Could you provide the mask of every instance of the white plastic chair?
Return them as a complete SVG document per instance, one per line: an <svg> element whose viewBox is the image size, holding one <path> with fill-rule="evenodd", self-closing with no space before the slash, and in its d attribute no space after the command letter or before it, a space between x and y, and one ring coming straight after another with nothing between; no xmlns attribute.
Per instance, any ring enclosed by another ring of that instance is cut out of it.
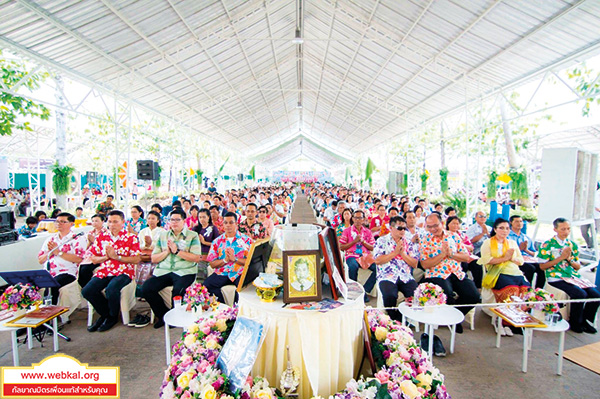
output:
<svg viewBox="0 0 600 399"><path fill-rule="evenodd" d="M73 282L61 287L59 291L58 306L64 307L68 307L69 309L67 312L60 316L63 323L69 322L69 316L78 308L81 301L81 290L77 280L74 280Z"/></svg>
<svg viewBox="0 0 600 399"><path fill-rule="evenodd" d="M135 291L136 289L136 283L133 279L130 283L121 290L120 305L122 320L124 325L128 325L130 318L129 311L135 307L136 303ZM92 325L93 320L94 308L88 301L88 326ZM105 292L103 289L102 291L103 295Z"/></svg>

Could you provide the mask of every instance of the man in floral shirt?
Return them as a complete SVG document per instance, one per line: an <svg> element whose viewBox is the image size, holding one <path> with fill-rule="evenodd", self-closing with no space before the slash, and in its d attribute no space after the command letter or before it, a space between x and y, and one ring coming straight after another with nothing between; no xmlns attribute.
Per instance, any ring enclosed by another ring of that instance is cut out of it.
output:
<svg viewBox="0 0 600 399"><path fill-rule="evenodd" d="M98 205L96 210L98 214L105 216L107 215L107 213L113 210L115 206L113 202L114 198L114 196L110 194L106 196L106 200Z"/></svg>
<svg viewBox="0 0 600 399"><path fill-rule="evenodd" d="M265 226L256 218L257 214L257 206L253 203L249 203L246 207L246 217L244 221L240 223L238 228L239 232L248 236L253 240L264 239L267 235L267 231Z"/></svg>
<svg viewBox="0 0 600 399"><path fill-rule="evenodd" d="M358 210L353 213L353 225L345 229L339 239L340 249L345 252L346 262L350 279L358 282L358 270L360 266L358 260L364 255L368 255L373 249L375 241L370 230L363 225L365 217L364 211ZM368 302L370 299L367 294L374 288L376 281L376 266L373 262L368 268L372 273L364 284L365 294L365 302Z"/></svg>
<svg viewBox="0 0 600 399"><path fill-rule="evenodd" d="M441 286L448 299L448 303L465 304L481 303L481 297L473 281L466 276L461 267L461 262L469 262L469 254L462 244L456 242L451 234L443 229L441 216L435 212L426 217L426 227L428 234L424 235L420 244L421 265L426 270L424 282L429 282ZM465 316L473 307L458 307ZM462 333L462 325L458 324L456 329L456 333ZM454 300L454 292L458 293L458 299Z"/></svg>
<svg viewBox="0 0 600 399"><path fill-rule="evenodd" d="M72 283L76 279L78 272L78 266L82 259L86 250L87 244L85 235L76 235L71 230L75 221L75 217L69 213L64 212L57 216L56 223L58 232L51 235L44 243L38 255L38 260L41 265L47 263L49 272L55 279L59 283L60 287L55 287L51 289L52 303L56 305L58 301L59 289L68 284Z"/></svg>
<svg viewBox="0 0 600 399"><path fill-rule="evenodd" d="M203 283L209 292L217 297L220 302L224 303L224 298L221 292L221 288L227 285L237 285L241 276L246 259L247 254L252 242L249 237L239 232L237 227L237 214L228 212L223 219L224 230L225 232L213 241L207 259L214 271Z"/></svg>
<svg viewBox="0 0 600 399"><path fill-rule="evenodd" d="M538 253L538 258L547 259L546 263L540 264L540 268L546 272L547 283L565 292L572 299L600 298L600 293L597 288L582 288L575 284L573 280L566 281L565 279L581 278L578 271L581 267L578 257L578 245L568 238L571 230L569 221L563 218L554 219L553 225L556 236L545 242L541 246ZM593 325L600 303L596 301L585 303L571 303L569 319L570 330L577 333L587 332L594 335L597 331Z"/></svg>
<svg viewBox="0 0 600 399"><path fill-rule="evenodd" d="M406 222L401 216L396 216L391 218L389 222L390 228L390 234L380 237L376 242L373 253L377 267L377 279L383 298L383 302L391 318L395 320L401 321L401 314L396 308L399 290L407 298L412 297L417 285L412 273L418 262L419 255L417 246L409 240L405 238L406 226Z"/></svg>
<svg viewBox="0 0 600 399"><path fill-rule="evenodd" d="M117 323L120 307L120 298L121 290L131 282L135 276L134 264L140 262L140 249L137 235L129 233L124 229L125 219L123 212L114 209L108 213L108 231L100 234L89 249L92 263L101 265L94 272L94 276L82 290L82 296L91 303L100 316L96 322L88 328L88 332L101 331L107 331ZM106 297L101 291L105 290Z"/></svg>

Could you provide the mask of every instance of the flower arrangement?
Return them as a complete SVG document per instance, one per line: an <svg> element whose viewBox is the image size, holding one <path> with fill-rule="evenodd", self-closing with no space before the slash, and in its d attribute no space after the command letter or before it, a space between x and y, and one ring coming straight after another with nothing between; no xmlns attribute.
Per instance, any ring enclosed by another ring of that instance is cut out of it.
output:
<svg viewBox="0 0 600 399"><path fill-rule="evenodd" d="M554 301L554 295L542 289L538 288L535 289L529 288L527 292L523 296L523 300L532 304L531 307L536 310L538 310L546 314L553 314L558 312L559 308L558 304ZM548 302L546 303L538 303L540 302Z"/></svg>
<svg viewBox="0 0 600 399"><path fill-rule="evenodd" d="M441 287L435 284L429 283L420 283L416 289L412 301L412 306L431 306L442 305L446 303L447 298L443 291Z"/></svg>
<svg viewBox="0 0 600 399"><path fill-rule="evenodd" d="M184 295L183 302L187 304L186 310L190 311L191 310L195 311L201 309L207 311L210 305L215 299L211 297L206 287L199 283L194 283L187 288Z"/></svg>
<svg viewBox="0 0 600 399"><path fill-rule="evenodd" d="M217 368L216 363L220 350L227 339L237 317L237 309L227 308L208 318L204 319L193 325L182 335L182 339L173 346L173 354L170 365L166 371L160 394L160 399L278 399L282 398L280 391L270 386L268 381L262 377L248 377L245 386L237 392L230 392L227 377ZM334 399L375 398L432 399L451 399L445 388L443 375L432 365L427 356L415 341L410 330L378 310L368 310L369 327L372 333L371 347L380 371L373 377L349 381L344 390L330 397Z"/></svg>
<svg viewBox="0 0 600 399"><path fill-rule="evenodd" d="M42 300L42 296L36 288L28 284L17 283L17 284L8 287L0 297L0 310L11 310L15 311L21 309L28 309L36 303Z"/></svg>
<svg viewBox="0 0 600 399"><path fill-rule="evenodd" d="M270 387L268 381L261 377L249 377L241 391L235 393L230 391L227 377L216 365L217 358L234 325L237 315L237 308L227 308L208 318L200 320L198 324L193 325L182 335L182 339L173 346L173 354L168 369L166 370L160 394L160 399L189 399L193 398L210 399L274 399L278 397L274 389Z"/></svg>
<svg viewBox="0 0 600 399"><path fill-rule="evenodd" d="M415 341L410 330L380 311L376 310L367 310L369 326L372 333L371 346L374 358L380 370L371 378L362 377L358 381L352 380L346 385L346 389L334 395L335 399L373 398L382 398L386 397L408 399L451 399L445 388L443 375L431 363L427 356Z"/></svg>

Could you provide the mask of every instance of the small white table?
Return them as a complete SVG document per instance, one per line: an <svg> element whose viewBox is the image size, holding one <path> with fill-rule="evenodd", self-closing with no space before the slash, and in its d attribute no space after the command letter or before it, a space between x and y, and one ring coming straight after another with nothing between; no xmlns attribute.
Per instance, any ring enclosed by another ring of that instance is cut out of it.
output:
<svg viewBox="0 0 600 399"><path fill-rule="evenodd" d="M165 325L165 335L166 353L167 365L170 364L171 356L171 346L169 330L169 326L182 328L185 330L197 321L197 320L207 318L215 314L212 310L204 311L200 317L191 312L187 312L183 306L171 309L165 314L163 318ZM217 310L218 312L228 307L227 305L219 303Z"/></svg>
<svg viewBox="0 0 600 399"><path fill-rule="evenodd" d="M531 349L533 338L533 331L553 332L559 332L559 343L558 356L557 371L557 375L562 375L563 356L564 348L564 343L565 333L569 328L569 323L564 320L560 320L557 324L553 325L549 325L544 328L532 328L529 334L529 349ZM527 370L527 358L525 355L524 360L524 372L528 371Z"/></svg>
<svg viewBox="0 0 600 399"><path fill-rule="evenodd" d="M455 338L456 332L456 325L464 321L464 314L455 308L447 305L434 306L432 312L419 308L408 307L406 303L401 303L397 308L403 316L403 325L407 319L425 324L425 331L429 336L428 350L427 351L431 362L433 357L433 345L434 329L438 326L449 326L451 333L450 353L454 353Z"/></svg>

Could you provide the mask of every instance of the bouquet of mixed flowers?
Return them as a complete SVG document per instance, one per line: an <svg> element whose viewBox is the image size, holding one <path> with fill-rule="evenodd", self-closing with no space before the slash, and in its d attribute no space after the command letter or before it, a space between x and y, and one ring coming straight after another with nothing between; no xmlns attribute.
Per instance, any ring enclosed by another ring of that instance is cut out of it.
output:
<svg viewBox="0 0 600 399"><path fill-rule="evenodd" d="M8 287L0 297L0 310L11 310L15 311L21 309L28 309L36 303L42 300L42 296L36 288L28 284L17 283L17 284Z"/></svg>
<svg viewBox="0 0 600 399"><path fill-rule="evenodd" d="M412 306L431 306L442 305L446 303L447 298L442 288L436 284L428 283L419 284L414 293L412 301Z"/></svg>
<svg viewBox="0 0 600 399"><path fill-rule="evenodd" d="M208 318L200 320L198 324L194 324L182 335L182 339L173 346L172 350L173 354L168 369L166 370L160 394L160 399L189 399L193 398L212 399L231 399L235 398L248 399L258 398L263 399L275 399L277 396L274 389L270 388L267 380L260 377L253 378L249 377L241 391L236 393L230 392L228 377L217 367L216 362L222 347L229 335L237 317L237 308L227 308Z"/></svg>
<svg viewBox="0 0 600 399"><path fill-rule="evenodd" d="M390 319L387 315L378 310L368 310L369 327L372 333L371 346L374 358L380 370L373 378L362 378L357 381L352 379L347 385L345 390L333 396L336 399L372 398L381 397L421 399L451 399L445 388L443 375L434 367L420 347L415 341L410 330L399 323Z"/></svg>
<svg viewBox="0 0 600 399"><path fill-rule="evenodd" d="M199 283L194 283L187 288L183 298L183 302L187 304L186 311L201 309L205 311L209 309L210 304L216 299L210 295L206 287Z"/></svg>
<svg viewBox="0 0 600 399"><path fill-rule="evenodd" d="M557 303L553 302L555 298L552 294L542 289L538 288L533 289L529 288L527 292L522 297L524 301L530 303L532 308L541 311L546 314L553 314L559 312L559 307ZM546 303L539 303L541 302L548 302Z"/></svg>

